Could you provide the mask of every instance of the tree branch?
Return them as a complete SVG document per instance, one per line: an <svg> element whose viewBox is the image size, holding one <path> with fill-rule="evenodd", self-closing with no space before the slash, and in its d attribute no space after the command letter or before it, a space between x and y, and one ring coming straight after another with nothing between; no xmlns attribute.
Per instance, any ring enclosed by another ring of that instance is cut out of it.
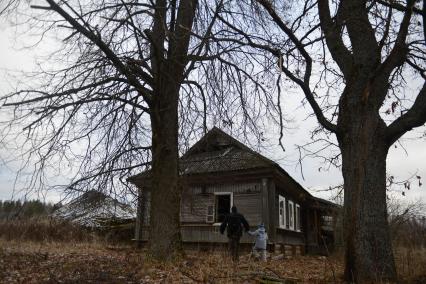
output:
<svg viewBox="0 0 426 284"><path fill-rule="evenodd" d="M330 10L328 0L318 0L318 8L320 20L321 28L323 31L326 39L327 45L333 58L334 59L345 76L345 77L350 76L351 71L353 63L353 59L351 54L344 44L341 35L342 24L340 21L339 12L340 14L340 7L334 22L333 21L330 14Z"/></svg>
<svg viewBox="0 0 426 284"><path fill-rule="evenodd" d="M426 82L425 82L416 99L413 105L407 112L397 119L391 124L387 128L386 136L389 146L391 145L407 132L416 127L420 127L426 123Z"/></svg>
<svg viewBox="0 0 426 284"><path fill-rule="evenodd" d="M130 84L134 86L144 98L149 105L152 101L152 96L144 92L144 88L132 73L128 69L118 57L101 38L100 35L97 35L83 26L69 14L58 5L55 1L51 0L46 0L54 11L55 11L59 14L70 24L78 31L82 34L102 50L107 57L112 63L122 74L126 76ZM147 84L152 84L152 78L147 78Z"/></svg>
<svg viewBox="0 0 426 284"><path fill-rule="evenodd" d="M395 1L381 0L376 0L376 2L387 7L389 7L397 10L402 12L406 12L407 11L407 7ZM413 7L413 12L420 15L424 15L423 11L425 7L423 4L423 9L420 9L416 7Z"/></svg>
<svg viewBox="0 0 426 284"><path fill-rule="evenodd" d="M408 33L408 29L410 22L415 1L413 0L407 0L407 8L401 23L397 37L393 48L389 55L383 63L378 70L379 75L383 72L387 78L395 67L402 65L405 62L406 56L408 52L408 48L406 42L405 43Z"/></svg>

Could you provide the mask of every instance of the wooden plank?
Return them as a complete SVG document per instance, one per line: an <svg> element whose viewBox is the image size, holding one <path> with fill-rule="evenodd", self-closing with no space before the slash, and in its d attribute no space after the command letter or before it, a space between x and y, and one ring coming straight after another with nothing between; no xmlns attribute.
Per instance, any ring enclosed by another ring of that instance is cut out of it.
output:
<svg viewBox="0 0 426 284"><path fill-rule="evenodd" d="M143 198L143 194L142 190L138 190L137 210L137 214L135 224L135 240L137 240L137 241L142 239L142 222L143 218L142 216L143 208L143 204L142 200Z"/></svg>
<svg viewBox="0 0 426 284"><path fill-rule="evenodd" d="M239 193L234 195L234 203L237 207L239 212L244 215L246 219L251 226L256 226L262 221L261 208L262 205L261 200L261 193Z"/></svg>
<svg viewBox="0 0 426 284"><path fill-rule="evenodd" d="M265 228L269 228L269 214L268 203L269 199L268 194L268 180L267 178L263 178L261 184L262 204L262 222L264 223L265 227Z"/></svg>
<svg viewBox="0 0 426 284"><path fill-rule="evenodd" d="M182 223L206 223L207 207L210 205L214 205L214 193L223 192L229 192L233 193L233 201L234 203L242 214L247 215L246 217L251 224L258 224L261 220L261 208L260 197L261 186L259 181L255 183L223 184L208 186L194 186L186 188L183 192L181 202L181 210L180 215Z"/></svg>
<svg viewBox="0 0 426 284"><path fill-rule="evenodd" d="M181 213L180 211L181 222L186 223L184 222L201 223L206 223L207 209L208 205L214 205L214 194L194 194L190 193L187 195L182 195L181 204Z"/></svg>
<svg viewBox="0 0 426 284"><path fill-rule="evenodd" d="M268 198L269 220L269 226L266 228L269 236L270 242L274 242L276 237L276 229L278 226L278 208L277 204L278 200L278 196L276 194L275 181L272 179L270 179L268 185Z"/></svg>

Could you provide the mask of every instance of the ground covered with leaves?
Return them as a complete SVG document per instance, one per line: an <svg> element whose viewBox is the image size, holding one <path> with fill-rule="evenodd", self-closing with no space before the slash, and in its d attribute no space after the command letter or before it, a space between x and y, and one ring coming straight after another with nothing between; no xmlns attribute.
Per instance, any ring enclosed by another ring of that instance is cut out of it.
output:
<svg viewBox="0 0 426 284"><path fill-rule="evenodd" d="M341 257L301 256L288 259L270 260L266 263L259 262L244 254L239 263L235 265L222 253L188 253L186 257L180 260L165 264L156 262L150 259L143 250L137 250L129 246L115 246L90 243L40 243L5 241L0 241L0 283L7 283L340 283L343 270ZM285 278L286 282L275 282Z"/></svg>

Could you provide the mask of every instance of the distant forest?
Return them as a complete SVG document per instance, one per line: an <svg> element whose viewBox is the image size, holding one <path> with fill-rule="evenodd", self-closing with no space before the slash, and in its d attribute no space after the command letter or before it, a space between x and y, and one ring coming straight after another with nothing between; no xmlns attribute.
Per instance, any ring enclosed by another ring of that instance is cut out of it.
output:
<svg viewBox="0 0 426 284"><path fill-rule="evenodd" d="M46 203L39 200L31 200L23 202L19 200L16 201L12 200L8 200L4 201L0 200L0 219L23 218L39 217L48 215L58 206L51 203Z"/></svg>

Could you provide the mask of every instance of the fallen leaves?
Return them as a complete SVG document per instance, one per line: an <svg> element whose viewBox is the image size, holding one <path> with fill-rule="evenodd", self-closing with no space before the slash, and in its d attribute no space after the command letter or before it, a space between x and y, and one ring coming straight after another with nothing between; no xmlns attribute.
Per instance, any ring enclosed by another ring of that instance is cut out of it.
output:
<svg viewBox="0 0 426 284"><path fill-rule="evenodd" d="M128 284L135 283L288 283L341 283L343 271L342 257L302 256L291 258L276 258L265 263L256 261L248 255L243 255L238 263L233 263L225 253L221 252L210 253L204 252L187 253L186 257L178 261L167 263L157 262L149 258L143 250L137 250L129 246L107 246L95 243L41 243L0 241L0 283L124 283Z"/></svg>

